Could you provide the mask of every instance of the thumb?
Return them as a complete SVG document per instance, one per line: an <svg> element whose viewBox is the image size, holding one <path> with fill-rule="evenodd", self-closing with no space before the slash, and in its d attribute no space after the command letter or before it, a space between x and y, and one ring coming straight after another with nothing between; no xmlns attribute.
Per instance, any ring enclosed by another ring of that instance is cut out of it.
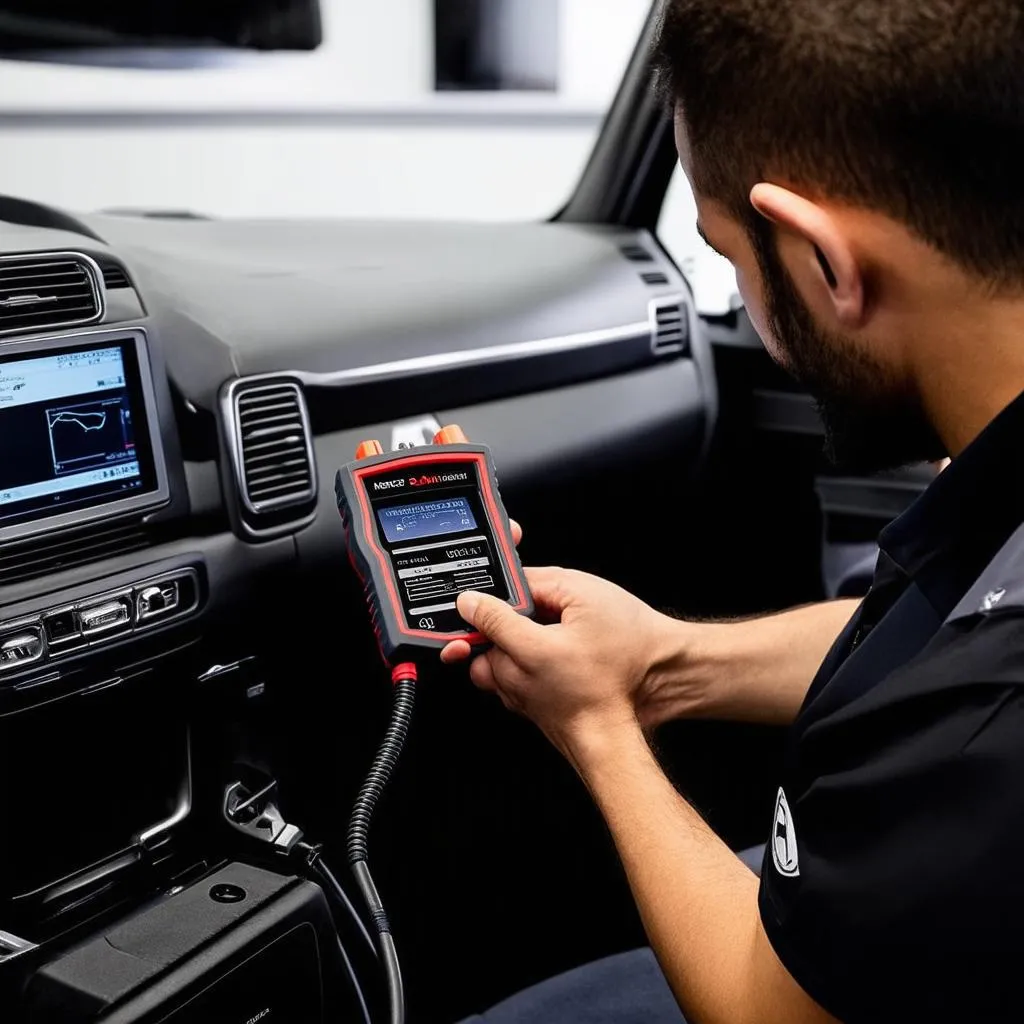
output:
<svg viewBox="0 0 1024 1024"><path fill-rule="evenodd" d="M520 615L506 603L493 596L467 590L458 596L457 603L459 614L485 637L514 658L535 641L534 631L542 627Z"/></svg>

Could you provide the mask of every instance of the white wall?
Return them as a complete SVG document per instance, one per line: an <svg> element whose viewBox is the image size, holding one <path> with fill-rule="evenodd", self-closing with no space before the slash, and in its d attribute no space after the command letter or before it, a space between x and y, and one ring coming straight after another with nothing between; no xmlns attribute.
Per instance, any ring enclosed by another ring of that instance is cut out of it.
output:
<svg viewBox="0 0 1024 1024"><path fill-rule="evenodd" d="M560 38L559 11L550 0L506 0L497 9L498 17L493 20L493 28L496 29L498 64L512 83L524 83L530 88L545 88L553 81L557 82L561 68L559 46Z"/></svg>
<svg viewBox="0 0 1024 1024"><path fill-rule="evenodd" d="M648 0L565 0L562 10L562 87L558 94L440 95L433 93L431 0L323 0L325 44L312 54L231 55L225 65L188 70L133 70L0 62L0 190L80 208L148 204L238 215L333 214L337 215L511 218L548 215L563 201L578 174L646 12ZM2 115L21 112L80 116L53 124L16 125ZM149 125L103 120L99 114L163 114ZM242 115L232 123L189 123L189 116L214 112ZM260 123L259 116L276 114L276 121ZM521 117L511 125L501 112ZM322 118L312 125L299 115Z"/></svg>
<svg viewBox="0 0 1024 1024"><path fill-rule="evenodd" d="M560 88L557 94L434 94L432 0L322 0L326 43L312 54L226 54L212 66L189 70L70 67L0 61L0 191L80 210L120 207L184 208L221 216L351 216L509 220L547 217L562 204L576 181L642 25L651 0L561 0ZM680 244L693 245L684 229Z"/></svg>

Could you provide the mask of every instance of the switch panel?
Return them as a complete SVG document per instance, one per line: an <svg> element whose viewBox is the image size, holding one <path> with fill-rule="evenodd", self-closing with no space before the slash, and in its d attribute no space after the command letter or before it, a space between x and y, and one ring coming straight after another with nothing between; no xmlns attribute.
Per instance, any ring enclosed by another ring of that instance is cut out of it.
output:
<svg viewBox="0 0 1024 1024"><path fill-rule="evenodd" d="M17 629L10 633L0 636L0 672L10 672L25 667L41 660L45 651L41 627L37 625L29 625Z"/></svg>
<svg viewBox="0 0 1024 1024"><path fill-rule="evenodd" d="M133 609L130 592L86 606L79 606L78 615L82 634L88 637L117 630L122 631L132 628Z"/></svg>
<svg viewBox="0 0 1024 1024"><path fill-rule="evenodd" d="M185 568L142 580L133 586L101 593L76 603L50 608L30 617L0 624L0 677L135 634L139 634L195 612L200 604L199 574L194 568Z"/></svg>
<svg viewBox="0 0 1024 1024"><path fill-rule="evenodd" d="M178 579L173 579L152 584L136 589L137 620L141 623L171 615L178 609L180 603L181 589Z"/></svg>

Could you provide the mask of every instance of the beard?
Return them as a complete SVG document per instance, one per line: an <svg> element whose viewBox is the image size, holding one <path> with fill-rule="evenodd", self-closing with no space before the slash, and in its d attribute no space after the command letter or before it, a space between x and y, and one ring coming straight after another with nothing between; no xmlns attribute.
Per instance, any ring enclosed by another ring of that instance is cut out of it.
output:
<svg viewBox="0 0 1024 1024"><path fill-rule="evenodd" d="M916 395L887 369L842 336L823 330L815 321L778 254L771 224L757 217L750 232L763 280L768 326L785 356L785 368L808 390L816 402L825 428L825 453L831 463L847 471L878 472L920 462L935 461L945 457L944 446L931 426Z"/></svg>

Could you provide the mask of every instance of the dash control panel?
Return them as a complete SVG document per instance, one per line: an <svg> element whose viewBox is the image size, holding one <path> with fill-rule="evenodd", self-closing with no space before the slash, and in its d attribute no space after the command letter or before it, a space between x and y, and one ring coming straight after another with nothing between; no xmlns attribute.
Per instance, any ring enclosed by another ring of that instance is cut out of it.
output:
<svg viewBox="0 0 1024 1024"><path fill-rule="evenodd" d="M57 606L34 615L0 623L0 677L27 669L131 634L140 632L186 616L198 608L200 597L198 572L192 568L185 568L147 579L133 585L102 593L74 603Z"/></svg>

